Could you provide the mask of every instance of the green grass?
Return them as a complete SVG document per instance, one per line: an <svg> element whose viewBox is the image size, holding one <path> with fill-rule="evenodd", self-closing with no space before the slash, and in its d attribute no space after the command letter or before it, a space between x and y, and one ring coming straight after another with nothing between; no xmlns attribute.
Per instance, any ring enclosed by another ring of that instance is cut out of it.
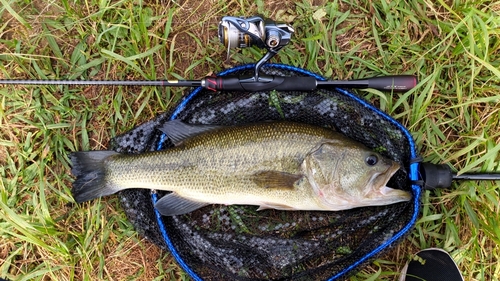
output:
<svg viewBox="0 0 500 281"><path fill-rule="evenodd" d="M461 172L500 171L500 1L426 1L422 0L390 1L347 0L343 1L303 1L281 4L277 1L109 1L0 0L0 78L83 79L196 79L238 63L255 61L262 53L255 49L232 51L230 62L226 62L225 48L216 39L216 26L221 16L262 14L277 20L292 22L296 31L292 43L273 60L305 68L333 78L347 79L386 74L417 74L421 81L417 88L404 94L393 94L370 90L359 92L397 119L411 131L425 160L435 163L448 163ZM18 280L186 280L187 276L177 267L168 253L161 252L136 234L114 197L79 205L74 204L70 192L71 180L67 155L69 151L105 148L111 138L163 112L182 96L183 89L142 88L130 87L0 86L0 277ZM422 214L412 234L398 247L358 273L351 280L397 280L399 270L419 248L440 247L450 252L467 280L500 280L500 196L498 182L483 182L456 182L451 189L424 193Z"/></svg>

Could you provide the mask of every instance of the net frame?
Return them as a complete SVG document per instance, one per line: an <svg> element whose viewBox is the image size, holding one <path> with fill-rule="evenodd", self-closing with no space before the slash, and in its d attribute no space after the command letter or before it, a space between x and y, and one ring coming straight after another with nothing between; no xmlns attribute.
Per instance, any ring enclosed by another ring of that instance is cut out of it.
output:
<svg viewBox="0 0 500 281"><path fill-rule="evenodd" d="M364 109L375 113L386 121L398 128L407 140L409 148L409 167L406 167L408 176L413 194L413 207L411 219L389 239L354 262L351 263L341 270L328 278L328 280L339 280L348 276L382 252L394 245L410 232L414 226L418 217L421 192L421 187L416 183L419 179L418 173L419 167L419 158L416 152L415 144L410 132L402 125L387 114L376 107L367 101L348 90L336 88L335 90L353 101L362 105ZM165 245L182 269L194 280L203 280L203 276L199 272L195 272L183 256L177 249L176 242L171 237L164 221L165 219L157 210L153 210L157 225L157 229L141 230L142 234L147 237L161 234ZM167 118L171 120L176 119L204 89L200 87L191 91L177 106ZM305 76L310 76L322 81L326 80L324 77L301 68L291 66L282 64L265 64L266 69L273 69L290 71ZM253 69L254 64L248 64L235 67L219 73L218 76L234 75L236 73ZM165 134L161 134L157 142L156 150L161 150L168 141L168 139ZM152 191L151 198L152 206L160 197L158 193ZM130 217L130 213L126 214ZM148 231L153 232L148 234Z"/></svg>

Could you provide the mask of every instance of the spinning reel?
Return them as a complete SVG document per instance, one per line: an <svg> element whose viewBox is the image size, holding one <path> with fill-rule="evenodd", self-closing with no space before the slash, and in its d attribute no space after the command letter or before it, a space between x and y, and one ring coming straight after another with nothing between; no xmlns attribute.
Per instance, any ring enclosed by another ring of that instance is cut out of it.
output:
<svg viewBox="0 0 500 281"><path fill-rule="evenodd" d="M268 19L263 19L257 16L246 18L227 16L222 18L218 28L219 39L227 48L229 58L230 48L243 48L252 46L256 46L260 48L265 48L267 52L255 65L254 72L254 76L250 78L248 82L255 82L260 81L265 82L269 82L269 77L259 77L260 68L290 42L294 29L289 25L282 23L277 23Z"/></svg>

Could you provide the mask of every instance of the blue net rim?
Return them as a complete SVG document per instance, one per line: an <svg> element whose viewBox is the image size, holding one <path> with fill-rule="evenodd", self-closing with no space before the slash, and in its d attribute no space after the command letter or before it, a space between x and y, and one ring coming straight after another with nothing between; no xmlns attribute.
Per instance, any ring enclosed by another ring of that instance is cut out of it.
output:
<svg viewBox="0 0 500 281"><path fill-rule="evenodd" d="M367 254L337 274L327 280L336 280L342 277L362 264L372 258L395 242L404 237L413 227L417 221L420 209L421 186L412 183L411 187L413 194L413 213L409 222L389 239ZM402 125L387 114L352 92L340 88L336 88L337 91L356 101L368 109L374 111L382 118L399 128L408 141L410 150L410 163L408 176L411 182L415 183L419 181L419 157L416 151L416 146L413 138L410 132ZM163 222L161 214L155 209L155 216L164 241L173 257L185 272L194 280L203 280L183 259L177 250L173 242L170 238L167 230ZM267 63L266 67L292 71L308 76L313 77L321 81L326 81L327 79L320 75L301 68L283 64ZM177 106L170 117L170 121L176 119L178 115L196 95L202 91L203 87L198 87L189 93ZM253 69L256 64L247 64L227 69L216 76L226 76L236 72ZM166 138L164 133L157 144L157 150L161 149ZM157 193L152 193L151 198L153 205L159 200Z"/></svg>

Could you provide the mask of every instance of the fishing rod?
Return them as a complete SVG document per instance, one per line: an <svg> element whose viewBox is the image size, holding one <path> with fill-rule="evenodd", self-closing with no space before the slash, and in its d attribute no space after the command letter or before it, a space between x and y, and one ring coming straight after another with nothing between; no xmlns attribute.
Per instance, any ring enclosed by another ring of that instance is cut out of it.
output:
<svg viewBox="0 0 500 281"><path fill-rule="evenodd" d="M415 76L409 75L384 76L355 80L335 80L319 81L312 77L297 77L265 76L260 75L258 81L248 80L254 78L224 76L220 77L206 77L200 80L24 80L6 79L0 80L0 84L21 85L89 85L112 86L153 86L176 87L202 87L214 91L267 91L271 90L286 91L312 91L318 88L340 87L349 88L371 88L379 90L400 92L409 90L416 86L417 80Z"/></svg>
<svg viewBox="0 0 500 281"><path fill-rule="evenodd" d="M334 87L363 89L370 88L384 91L405 92L415 87L417 83L417 77L412 75L402 75L384 76L353 80L332 80L320 81L313 77L290 77L263 75L260 74L261 67L273 57L285 46L289 43L294 30L291 26L256 16L247 18L224 16L219 24L218 31L219 40L227 47L228 53L233 48L244 48L252 46L256 46L267 50L267 52L254 66L253 75L241 77L230 76L214 77L206 77L200 80L36 80L0 79L0 84L19 85L90 85L113 86L152 86L175 87L201 87L214 91L247 91L247 92L276 90L281 91L312 91L319 88L330 88Z"/></svg>

